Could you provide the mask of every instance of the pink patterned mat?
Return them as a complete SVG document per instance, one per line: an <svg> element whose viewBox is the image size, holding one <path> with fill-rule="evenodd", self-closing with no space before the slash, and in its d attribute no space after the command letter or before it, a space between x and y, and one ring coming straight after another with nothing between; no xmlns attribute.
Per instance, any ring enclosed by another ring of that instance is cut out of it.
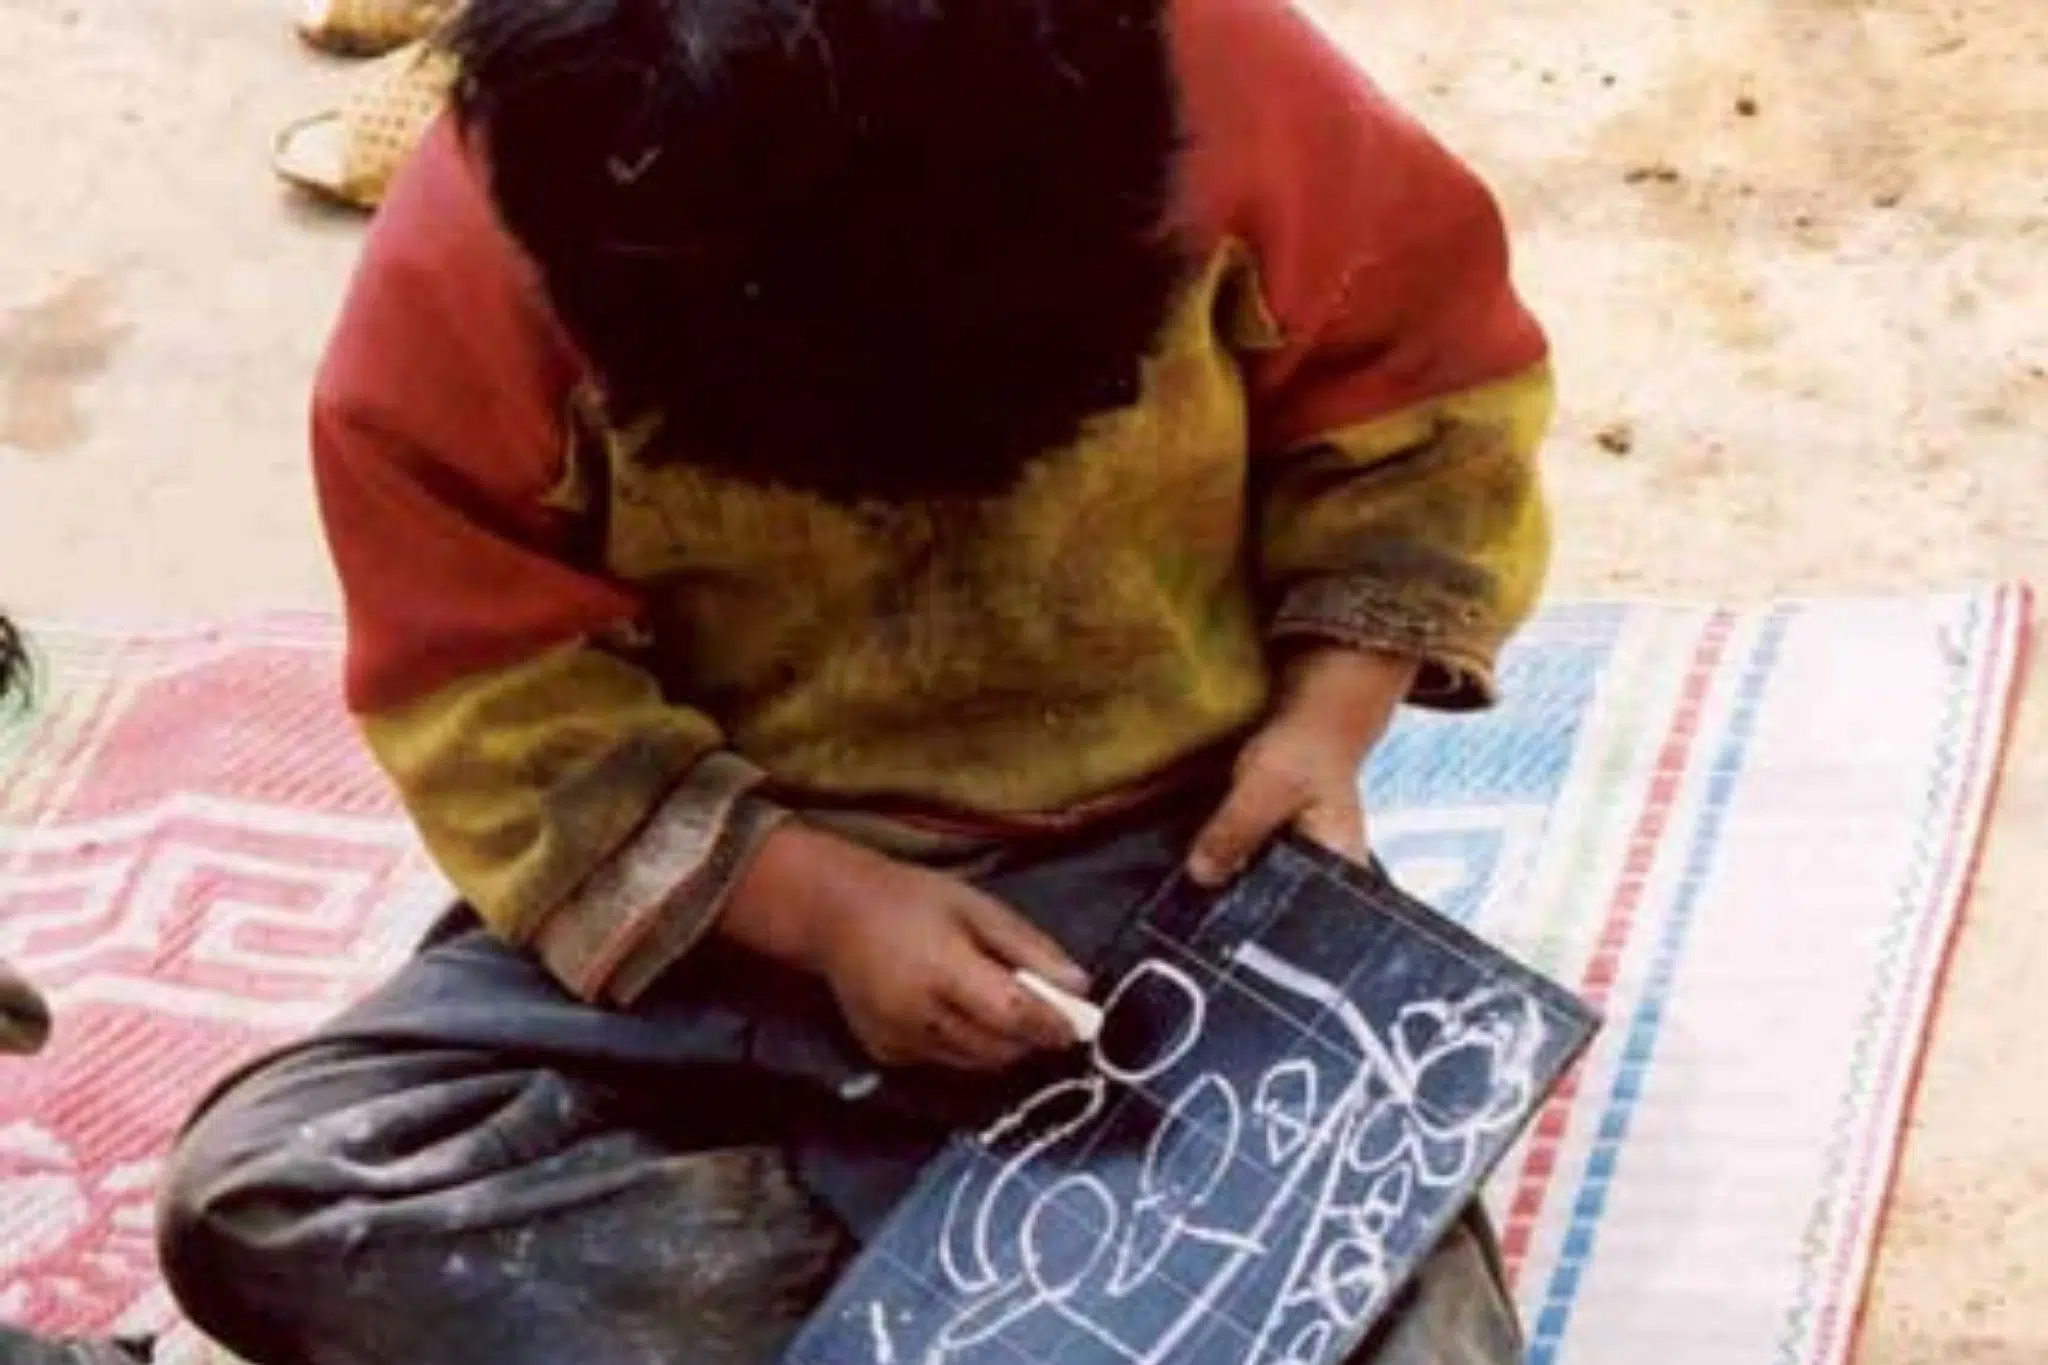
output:
<svg viewBox="0 0 2048 1365"><path fill-rule="evenodd" d="M155 1279L151 1238L153 1181L167 1140L207 1083L265 1044L316 1025L400 957L445 896L336 703L337 632L323 619L276 617L216 630L130 634L41 631L45 703L28 723L0 731L0 953L29 973L57 1004L58 1028L49 1051L29 1063L0 1059L0 1319L79 1333L160 1328L168 1313Z"/></svg>

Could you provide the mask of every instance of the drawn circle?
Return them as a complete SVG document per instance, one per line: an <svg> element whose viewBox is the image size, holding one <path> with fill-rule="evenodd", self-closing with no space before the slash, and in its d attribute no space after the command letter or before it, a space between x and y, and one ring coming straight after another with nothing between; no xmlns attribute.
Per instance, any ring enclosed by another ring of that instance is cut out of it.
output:
<svg viewBox="0 0 2048 1365"><path fill-rule="evenodd" d="M1362 1323L1383 1297L1388 1284L1383 1250L1377 1243L1345 1238L1326 1248L1313 1271L1313 1290L1316 1302L1330 1318L1349 1327Z"/></svg>
<svg viewBox="0 0 2048 1365"><path fill-rule="evenodd" d="M1018 1229L1018 1245L1026 1277L1046 1301L1061 1301L1089 1281L1111 1250L1116 1237L1118 1208L1114 1197L1098 1178L1071 1174L1051 1186L1029 1204Z"/></svg>
<svg viewBox="0 0 2048 1365"><path fill-rule="evenodd" d="M1233 1088L1214 1073L1204 1075L1177 1097L1162 1116L1149 1141L1140 1173L1140 1186L1147 1194L1168 1198L1180 1208L1199 1207L1220 1186L1241 1141L1242 1113Z"/></svg>
<svg viewBox="0 0 2048 1365"><path fill-rule="evenodd" d="M1104 1026L1093 1047L1096 1066L1114 1081L1125 1084L1141 1083L1162 1075L1191 1051L1201 1034L1206 1018L1207 1001L1196 981L1183 969L1157 959L1148 959L1126 974L1104 1004Z"/></svg>

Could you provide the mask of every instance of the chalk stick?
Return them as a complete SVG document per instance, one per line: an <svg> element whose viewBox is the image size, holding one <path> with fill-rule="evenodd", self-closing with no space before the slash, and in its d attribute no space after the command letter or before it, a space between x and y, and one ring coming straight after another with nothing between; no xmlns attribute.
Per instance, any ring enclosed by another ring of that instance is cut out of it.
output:
<svg viewBox="0 0 2048 1365"><path fill-rule="evenodd" d="M1102 1032L1104 1011L1088 1000L1068 992L1026 969L1016 969L1014 975L1019 984L1059 1013L1081 1043L1091 1045Z"/></svg>

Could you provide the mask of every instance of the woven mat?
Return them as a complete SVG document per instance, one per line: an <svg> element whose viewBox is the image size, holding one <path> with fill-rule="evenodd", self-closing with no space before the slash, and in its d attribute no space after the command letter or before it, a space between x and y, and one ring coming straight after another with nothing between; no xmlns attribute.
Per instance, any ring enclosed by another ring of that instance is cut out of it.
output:
<svg viewBox="0 0 2048 1365"><path fill-rule="evenodd" d="M1608 604L1554 607L1516 643L1506 670L1508 703L1483 718L1405 720L1366 776L1375 845L1408 886L1527 957L1602 1007L1610 1023L1592 1057L1497 1178L1493 1193L1531 1337L1530 1365L1832 1365L1846 1359L1920 1048L1981 835L2018 676L2028 599L2017 589L1933 597L1787 604L1747 610ZM157 1329L171 1316L150 1264L151 1188L168 1135L209 1078L258 1046L310 1027L393 965L445 895L335 705L337 636L326 620L278 615L204 630L127 632L42 629L48 696L35 716L0 732L0 951L49 989L61 1017L50 1053L0 1070L0 1318L65 1331Z"/></svg>

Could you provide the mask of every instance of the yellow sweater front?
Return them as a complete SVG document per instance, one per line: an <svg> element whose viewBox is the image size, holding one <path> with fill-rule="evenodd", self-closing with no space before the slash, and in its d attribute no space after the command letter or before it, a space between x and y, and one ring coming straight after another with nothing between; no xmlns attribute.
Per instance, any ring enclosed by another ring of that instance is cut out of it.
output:
<svg viewBox="0 0 2048 1365"><path fill-rule="evenodd" d="M315 473L350 616L350 698L431 847L460 889L501 933L534 946L575 991L627 1000L702 932L751 841L785 809L882 812L1000 835L1084 818L1246 729L1265 707L1272 652L1290 638L1399 650L1425 662L1416 701L1465 708L1490 698L1494 654L1535 600L1548 543L1533 459L1550 411L1543 336L1513 294L1498 209L1474 177L1380 95L1282 0L1180 0L1176 27L1192 135L1186 214L1209 253L1154 347L1135 403L1097 416L1070 449L1047 452L1009 495L980 502L848 505L639 457L661 428L610 429L450 127L436 129L386 199L324 368L315 407Z"/></svg>

